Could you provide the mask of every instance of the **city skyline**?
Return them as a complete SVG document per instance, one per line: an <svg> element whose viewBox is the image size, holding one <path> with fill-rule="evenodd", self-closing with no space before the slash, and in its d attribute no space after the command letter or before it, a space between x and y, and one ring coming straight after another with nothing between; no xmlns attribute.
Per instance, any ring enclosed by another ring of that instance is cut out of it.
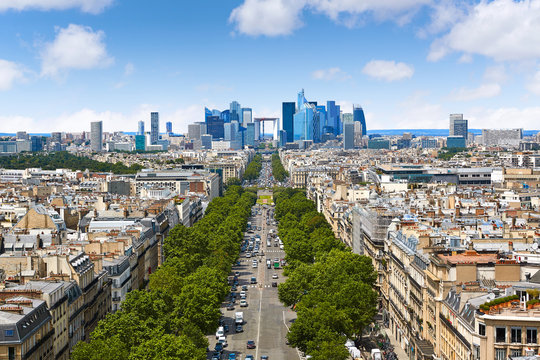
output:
<svg viewBox="0 0 540 360"><path fill-rule="evenodd" d="M0 63L0 132L15 132L23 128L33 132L84 131L92 121L103 121L106 131L137 131L137 122L153 111L161 112L163 123L172 122L174 133L187 132L187 124L201 120L203 108L227 108L231 98L250 105L253 117L281 115L282 102L293 101L298 88L305 88L311 99L333 99L345 110L358 103L363 106L371 129L416 128L445 129L449 113L464 113L475 127L505 127L509 120L517 127L535 130L540 111L537 103L540 92L539 52L529 45L539 31L535 16L540 15L540 0L518 1L501 0L460 4L421 0L357 3L304 0L296 2L248 0L231 3L213 2L213 6L169 3L165 8L140 1L105 0L53 1L28 1L23 4L9 0L0 5L1 32ZM322 45L334 47L333 51L318 51L316 56L306 56ZM506 36L502 37L496 23L504 23ZM468 28L475 36L462 36ZM138 26L143 17L148 26Z"/></svg>

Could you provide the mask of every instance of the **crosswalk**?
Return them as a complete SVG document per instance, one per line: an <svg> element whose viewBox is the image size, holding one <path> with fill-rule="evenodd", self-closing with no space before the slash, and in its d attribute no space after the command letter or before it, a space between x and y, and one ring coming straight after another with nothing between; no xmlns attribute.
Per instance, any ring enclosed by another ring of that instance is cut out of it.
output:
<svg viewBox="0 0 540 360"><path fill-rule="evenodd" d="M271 288L272 286L267 284L265 285L248 285L248 288Z"/></svg>

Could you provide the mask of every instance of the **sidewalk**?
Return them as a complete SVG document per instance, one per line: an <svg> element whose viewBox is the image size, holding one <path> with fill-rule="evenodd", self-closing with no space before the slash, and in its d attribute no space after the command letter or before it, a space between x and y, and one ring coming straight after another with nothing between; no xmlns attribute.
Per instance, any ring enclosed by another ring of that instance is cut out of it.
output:
<svg viewBox="0 0 540 360"><path fill-rule="evenodd" d="M387 335L390 340L390 342L393 346L398 359L401 360L406 360L409 358L405 351L401 347L397 340L393 335L390 330L385 328L381 328L381 332Z"/></svg>

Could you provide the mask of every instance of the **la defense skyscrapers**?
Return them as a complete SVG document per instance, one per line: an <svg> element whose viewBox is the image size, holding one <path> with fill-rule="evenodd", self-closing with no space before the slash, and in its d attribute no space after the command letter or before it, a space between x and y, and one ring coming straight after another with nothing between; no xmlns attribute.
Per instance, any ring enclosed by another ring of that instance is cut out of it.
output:
<svg viewBox="0 0 540 360"><path fill-rule="evenodd" d="M95 152L101 152L103 149L103 136L102 121L97 121L95 122L91 122L91 138L90 136L91 144L91 150Z"/></svg>

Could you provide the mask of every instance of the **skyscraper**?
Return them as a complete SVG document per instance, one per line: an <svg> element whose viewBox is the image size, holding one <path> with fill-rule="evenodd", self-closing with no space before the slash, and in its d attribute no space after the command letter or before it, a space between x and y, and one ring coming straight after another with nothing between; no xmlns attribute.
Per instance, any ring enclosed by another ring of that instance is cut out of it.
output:
<svg viewBox="0 0 540 360"><path fill-rule="evenodd" d="M201 128L201 124L197 123L193 124L189 124L188 127L188 135L189 139L196 140L200 140L201 134L203 133Z"/></svg>
<svg viewBox="0 0 540 360"><path fill-rule="evenodd" d="M465 138L466 140L468 137L468 120L464 119L463 118L463 114L450 114L449 135L450 136L460 136Z"/></svg>
<svg viewBox="0 0 540 360"><path fill-rule="evenodd" d="M157 112L151 112L151 124L150 141L150 145L154 145L158 144L159 136L159 113Z"/></svg>
<svg viewBox="0 0 540 360"><path fill-rule="evenodd" d="M339 106L336 106L335 101L327 101L326 118L326 125L329 130L331 128L335 136L339 135L340 131L340 125L339 123L340 119Z"/></svg>
<svg viewBox="0 0 540 360"><path fill-rule="evenodd" d="M145 129L144 120L143 122L142 120L138 122L138 130L137 135L144 135L144 127Z"/></svg>
<svg viewBox="0 0 540 360"><path fill-rule="evenodd" d="M224 120L217 116L210 116L206 118L207 135L208 134L212 135L213 139L215 140L224 138Z"/></svg>
<svg viewBox="0 0 540 360"><path fill-rule="evenodd" d="M286 131L287 138L287 142L294 142L294 117L296 105L294 102L282 102L282 129Z"/></svg>
<svg viewBox="0 0 540 360"><path fill-rule="evenodd" d="M362 135L360 136L364 136L367 135L367 130L365 117L364 112L361 106L357 105L353 105L353 120L356 122L360 122L362 125Z"/></svg>
<svg viewBox="0 0 540 360"><path fill-rule="evenodd" d="M242 126L246 127L249 122L250 124L253 120L252 119L252 109L250 108L243 108L241 109L242 113Z"/></svg>
<svg viewBox="0 0 540 360"><path fill-rule="evenodd" d="M294 133L294 140L311 140L314 142L320 142L320 117L317 111L315 103L311 103L306 100L304 94L303 90L298 93L298 99L296 112L294 115L294 123L293 127Z"/></svg>
<svg viewBox="0 0 540 360"><path fill-rule="evenodd" d="M254 146L255 144L255 124L251 122L247 124L245 134L246 139L245 140L245 145Z"/></svg>
<svg viewBox="0 0 540 360"><path fill-rule="evenodd" d="M232 101L230 104L230 121L235 121L233 120L240 121L240 116L241 108L240 104L236 101Z"/></svg>
<svg viewBox="0 0 540 360"><path fill-rule="evenodd" d="M354 139L355 127L354 123L344 123L343 126L343 146L344 150L354 149Z"/></svg>
<svg viewBox="0 0 540 360"><path fill-rule="evenodd" d="M166 133L170 134L171 132L172 134L172 122L166 122Z"/></svg>
<svg viewBox="0 0 540 360"><path fill-rule="evenodd" d="M103 135L102 128L102 121L98 121L96 122L91 122L91 150L95 152L101 152L102 150Z"/></svg>
<svg viewBox="0 0 540 360"><path fill-rule="evenodd" d="M146 137L143 132L143 134L137 134L135 137L135 149L139 151L145 151L146 149Z"/></svg>

